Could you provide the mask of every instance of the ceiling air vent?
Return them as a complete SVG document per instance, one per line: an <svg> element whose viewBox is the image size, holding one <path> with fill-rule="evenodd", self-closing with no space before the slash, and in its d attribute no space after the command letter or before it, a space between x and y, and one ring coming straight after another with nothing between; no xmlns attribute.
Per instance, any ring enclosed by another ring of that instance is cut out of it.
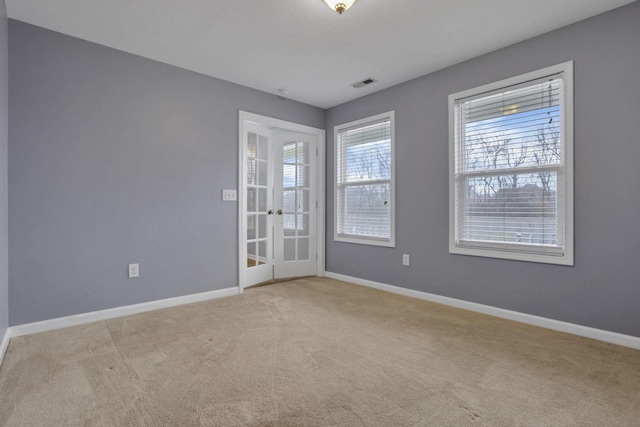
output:
<svg viewBox="0 0 640 427"><path fill-rule="evenodd" d="M377 80L374 79L370 77L366 79L355 83L351 85L353 87L357 89L368 85L373 83L377 81Z"/></svg>

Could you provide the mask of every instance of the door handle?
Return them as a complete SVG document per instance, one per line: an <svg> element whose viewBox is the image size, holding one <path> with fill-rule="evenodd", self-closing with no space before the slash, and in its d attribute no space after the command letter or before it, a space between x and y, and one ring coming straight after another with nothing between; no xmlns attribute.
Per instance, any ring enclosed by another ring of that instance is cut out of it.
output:
<svg viewBox="0 0 640 427"><path fill-rule="evenodd" d="M277 210L278 215L282 215L283 213L282 209L278 209L278 212Z"/></svg>
<svg viewBox="0 0 640 427"><path fill-rule="evenodd" d="M273 210L269 209L267 212L268 215L272 215L274 212Z"/></svg>

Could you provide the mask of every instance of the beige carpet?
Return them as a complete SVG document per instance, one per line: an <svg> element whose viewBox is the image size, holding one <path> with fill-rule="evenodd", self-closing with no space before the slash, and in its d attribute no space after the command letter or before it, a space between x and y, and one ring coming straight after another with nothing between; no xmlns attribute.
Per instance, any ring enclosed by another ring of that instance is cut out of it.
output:
<svg viewBox="0 0 640 427"><path fill-rule="evenodd" d="M12 339L0 373L0 426L181 426L202 425L241 426L640 426L640 351L633 350L331 280L312 278L249 289L242 295Z"/></svg>

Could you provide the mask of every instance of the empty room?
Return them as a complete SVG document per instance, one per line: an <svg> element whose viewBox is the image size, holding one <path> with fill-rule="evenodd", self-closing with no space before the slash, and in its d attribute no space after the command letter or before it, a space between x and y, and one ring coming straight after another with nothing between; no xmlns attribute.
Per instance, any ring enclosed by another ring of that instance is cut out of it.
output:
<svg viewBox="0 0 640 427"><path fill-rule="evenodd" d="M625 0L452 0L240 0L0 0L0 426L640 426L640 113L640 2Z"/></svg>

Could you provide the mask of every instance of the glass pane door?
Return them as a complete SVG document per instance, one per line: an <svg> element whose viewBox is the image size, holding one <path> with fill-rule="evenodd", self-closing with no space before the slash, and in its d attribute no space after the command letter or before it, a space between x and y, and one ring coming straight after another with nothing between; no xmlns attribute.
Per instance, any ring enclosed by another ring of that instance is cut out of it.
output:
<svg viewBox="0 0 640 427"><path fill-rule="evenodd" d="M272 219L273 215L272 204L273 167L271 135L271 130L257 126L248 126L246 133L246 145L243 157L245 161L245 186L244 191L245 199L244 243L246 247L246 259L239 261L246 264L245 282L253 284L272 280Z"/></svg>
<svg viewBox="0 0 640 427"><path fill-rule="evenodd" d="M276 216L274 226L274 243L275 257L274 274L276 278L312 275L316 275L316 266L315 213L316 209L315 181L316 145L314 136L295 133L276 133L275 152L276 163L275 170L274 195L274 206L276 210Z"/></svg>
<svg viewBox="0 0 640 427"><path fill-rule="evenodd" d="M318 135L280 131L245 120L242 124L242 136L240 150L240 181L241 195L239 199L240 239L240 283L243 288L278 278L317 275L316 183Z"/></svg>

